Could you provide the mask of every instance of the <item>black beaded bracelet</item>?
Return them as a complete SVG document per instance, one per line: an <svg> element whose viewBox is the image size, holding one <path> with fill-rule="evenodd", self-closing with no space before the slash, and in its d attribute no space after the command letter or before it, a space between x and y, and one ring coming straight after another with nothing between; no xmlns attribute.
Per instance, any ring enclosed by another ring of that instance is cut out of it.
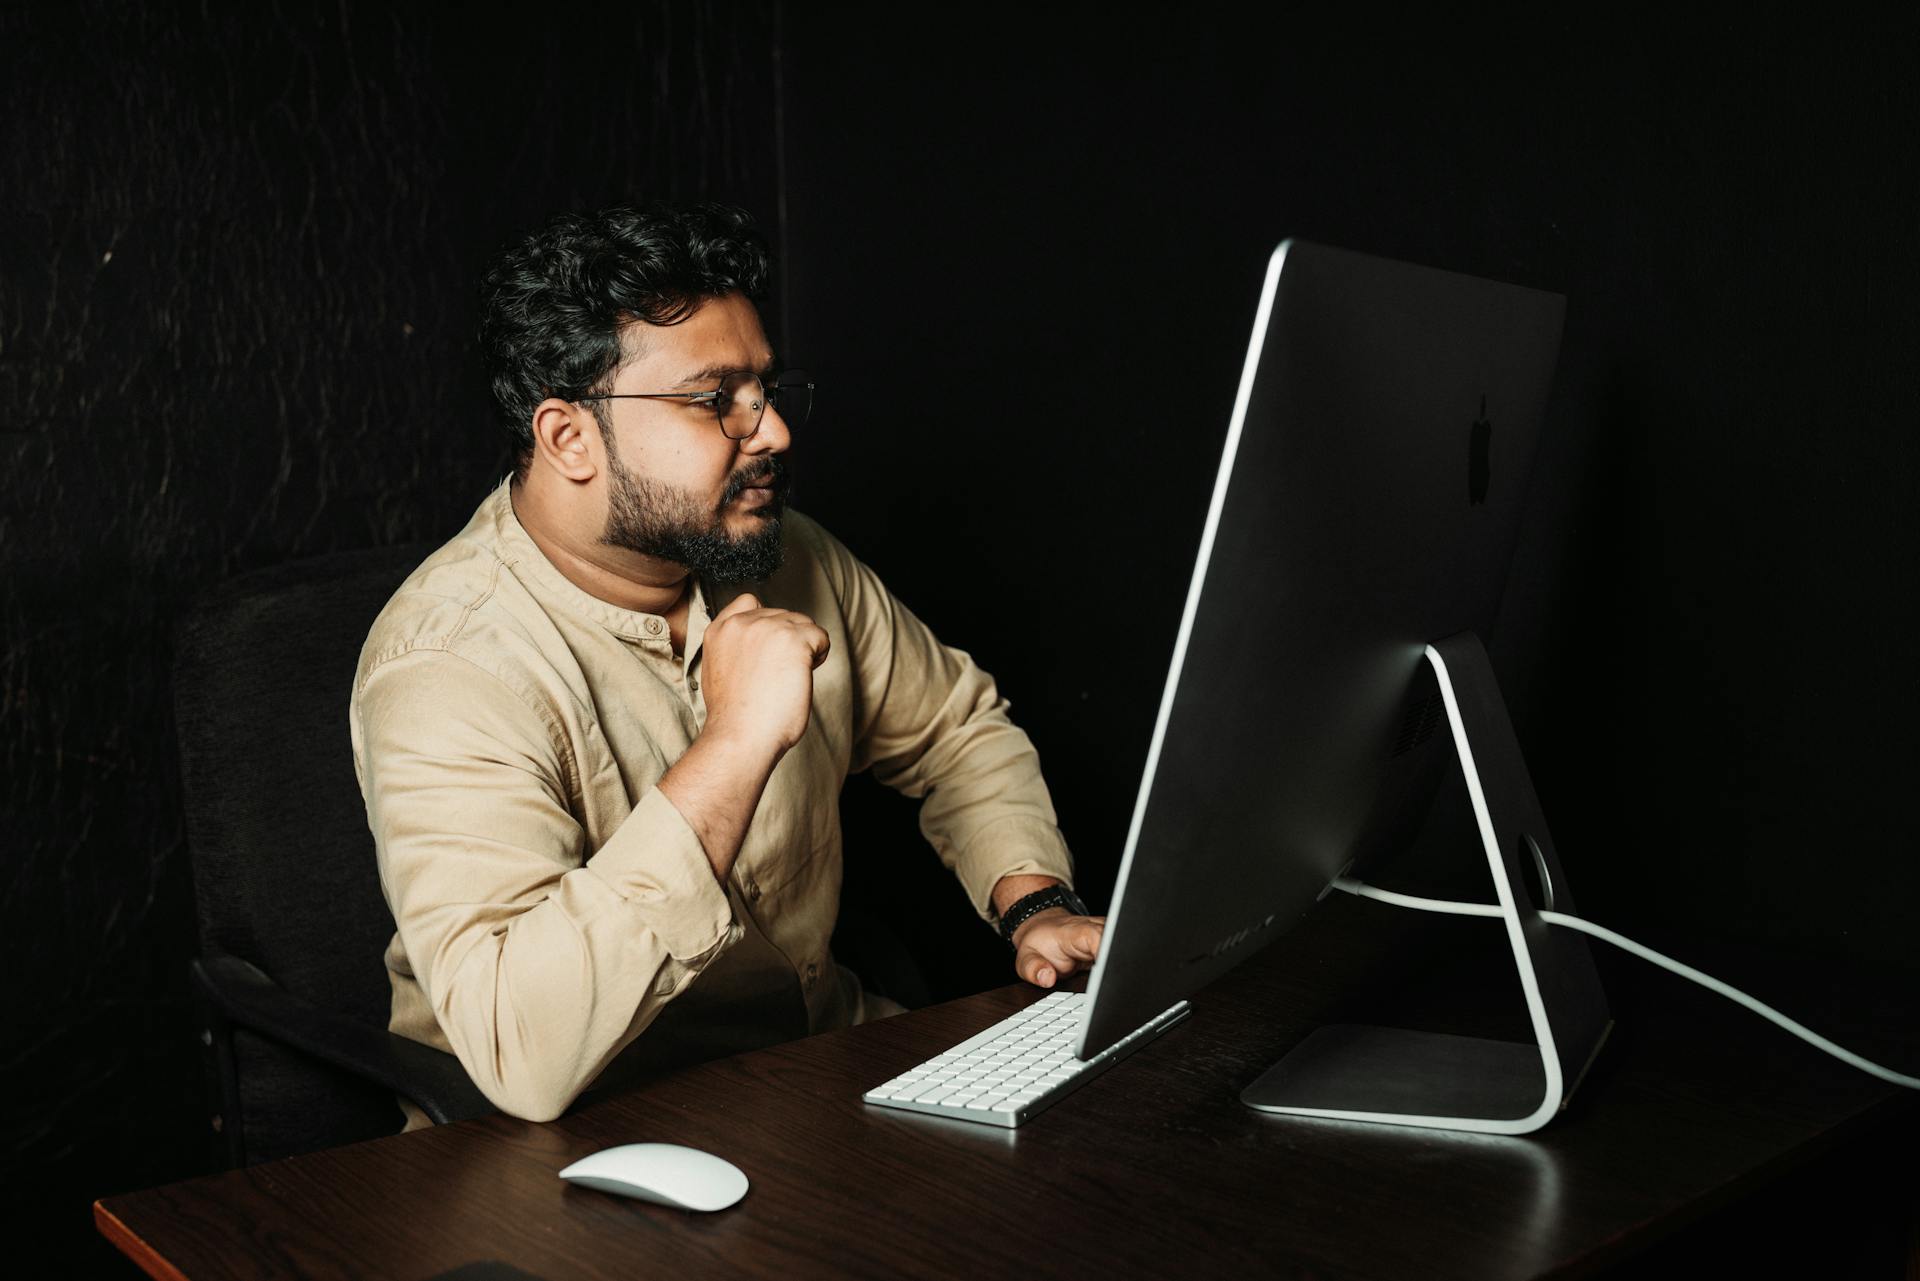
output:
<svg viewBox="0 0 1920 1281"><path fill-rule="evenodd" d="M1044 888L1021 898L1011 905L1001 918L999 928L1004 938L1011 944L1016 930L1028 919L1040 912L1056 906L1066 907L1074 915L1088 915L1087 905L1070 889L1061 884Z"/></svg>

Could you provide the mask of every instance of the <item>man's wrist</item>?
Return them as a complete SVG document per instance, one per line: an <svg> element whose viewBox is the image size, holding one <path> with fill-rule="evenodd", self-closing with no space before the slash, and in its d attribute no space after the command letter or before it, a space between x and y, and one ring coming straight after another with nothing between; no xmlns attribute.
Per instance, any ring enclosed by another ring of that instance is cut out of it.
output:
<svg viewBox="0 0 1920 1281"><path fill-rule="evenodd" d="M993 917L996 924L1016 902L1034 892L1061 884L1058 878L1041 874L1018 874L1001 877L995 884L990 894Z"/></svg>
<svg viewBox="0 0 1920 1281"><path fill-rule="evenodd" d="M698 751L720 768L750 778L757 775L763 783L788 749L771 736L737 730L727 726L714 724L710 721L695 738L688 752Z"/></svg>
<svg viewBox="0 0 1920 1281"><path fill-rule="evenodd" d="M1019 935L1028 921L1036 917L1057 911L1070 915L1087 915L1087 907L1070 888L1056 882L1021 898L1009 906L1001 917L1000 928L1004 937L1017 948Z"/></svg>

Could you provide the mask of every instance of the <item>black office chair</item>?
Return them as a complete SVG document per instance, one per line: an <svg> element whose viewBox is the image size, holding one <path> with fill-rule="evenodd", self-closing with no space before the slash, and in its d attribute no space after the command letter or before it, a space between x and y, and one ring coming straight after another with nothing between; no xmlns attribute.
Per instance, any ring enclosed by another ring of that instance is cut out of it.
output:
<svg viewBox="0 0 1920 1281"><path fill-rule="evenodd" d="M336 554L236 578L199 603L176 633L175 704L202 955L191 967L207 1020L205 1035L218 1097L215 1125L235 1166L394 1132L403 1124L395 1095L406 1096L437 1122L493 1112L455 1057L388 1032L389 986L381 958L394 926L380 889L373 845L352 765L346 713L360 645L382 605L431 548L415 545Z"/></svg>

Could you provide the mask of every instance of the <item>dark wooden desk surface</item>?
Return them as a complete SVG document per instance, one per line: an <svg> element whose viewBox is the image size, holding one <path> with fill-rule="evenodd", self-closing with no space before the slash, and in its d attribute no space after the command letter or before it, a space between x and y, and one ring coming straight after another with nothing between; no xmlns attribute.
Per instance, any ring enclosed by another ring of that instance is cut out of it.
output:
<svg viewBox="0 0 1920 1281"><path fill-rule="evenodd" d="M864 1107L859 1093L1038 997L1013 986L906 1016L681 1071L543 1126L495 1116L121 1196L95 1206L100 1229L155 1277L482 1277L928 1276L1259 1275L1496 1278L1594 1274L1813 1160L1890 1133L1920 1138L1914 1097L1802 1048L1754 1017L1673 978L1636 986L1645 1000L1615 1001L1620 1027L1571 1109L1537 1137L1505 1139L1271 1117L1240 1106L1237 1090L1320 1022L1365 1016L1517 1036L1519 1002L1451 1002L1437 957L1499 962L1470 922L1443 922L1348 899L1322 908L1302 927L1195 1000L1195 1016L1021 1129L1008 1132ZM730 1211L700 1216L570 1187L554 1176L567 1163L608 1145L639 1141L681 1142L726 1156L748 1173L753 1189Z"/></svg>

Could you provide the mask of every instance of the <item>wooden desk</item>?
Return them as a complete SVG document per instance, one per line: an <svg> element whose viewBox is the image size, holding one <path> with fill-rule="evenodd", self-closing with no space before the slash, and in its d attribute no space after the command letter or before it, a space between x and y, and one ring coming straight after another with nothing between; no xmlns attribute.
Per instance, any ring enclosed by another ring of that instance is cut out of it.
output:
<svg viewBox="0 0 1920 1281"><path fill-rule="evenodd" d="M1375 1013L1471 1031L1519 1030L1519 1002L1450 1001L1456 981L1422 987L1439 954L1497 964L1472 922L1442 921L1343 899L1195 1000L1195 1016L1016 1132L866 1108L859 1093L1038 997L1013 986L894 1019L681 1071L543 1126L495 1116L107 1199L95 1206L99 1229L155 1277L537 1277L878 1276L984 1277L1262 1275L1496 1278L1591 1274L1631 1257L1640 1277L1647 1249L1684 1225L1791 1178L1792 1170L1895 1142L1911 1153L1920 1134L1914 1097L1824 1058L1729 1004L1657 973L1615 1008L1621 1026L1570 1110L1534 1139L1484 1138L1273 1117L1242 1108L1236 1091L1321 1021ZM590 1151L631 1141L676 1141L719 1153L746 1170L753 1190L732 1210L699 1216L565 1186L555 1172ZM1783 1210L1770 1212L1766 1230L1785 1233Z"/></svg>

